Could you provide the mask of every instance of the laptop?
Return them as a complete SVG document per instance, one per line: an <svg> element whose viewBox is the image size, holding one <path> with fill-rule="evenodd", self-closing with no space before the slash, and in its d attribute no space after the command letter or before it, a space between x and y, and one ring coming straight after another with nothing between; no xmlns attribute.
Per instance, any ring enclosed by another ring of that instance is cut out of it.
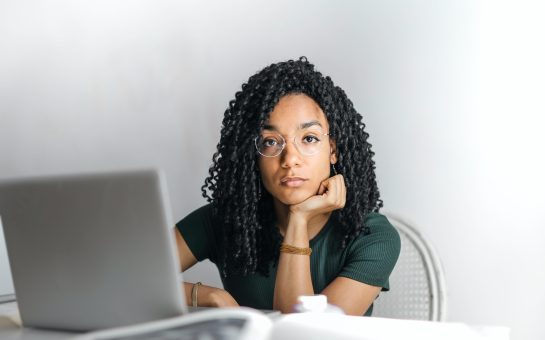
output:
<svg viewBox="0 0 545 340"><path fill-rule="evenodd" d="M10 302L15 300L14 290L12 282L11 273L8 262L7 251L5 247L5 242L2 228L1 227L1 220L0 222L0 304Z"/></svg>
<svg viewBox="0 0 545 340"><path fill-rule="evenodd" d="M9 180L0 181L0 213L20 316L24 326L79 331L95 330L175 317L187 312L173 236L173 223L168 210L169 205L164 176L153 170Z"/></svg>

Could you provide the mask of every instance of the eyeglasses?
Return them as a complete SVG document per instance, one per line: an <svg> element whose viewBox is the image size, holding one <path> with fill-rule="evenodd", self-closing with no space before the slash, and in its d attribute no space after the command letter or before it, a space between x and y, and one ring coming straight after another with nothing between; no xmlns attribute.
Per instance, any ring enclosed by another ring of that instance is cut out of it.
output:
<svg viewBox="0 0 545 340"><path fill-rule="evenodd" d="M317 154L320 150L323 140L330 135L329 134L314 130L303 130L296 133L293 138L293 142L296 148L302 155L309 156ZM275 132L271 132L263 131L260 135L255 138L255 146L258 153L263 156L268 157L274 157L280 155L286 145L286 141L283 136Z"/></svg>

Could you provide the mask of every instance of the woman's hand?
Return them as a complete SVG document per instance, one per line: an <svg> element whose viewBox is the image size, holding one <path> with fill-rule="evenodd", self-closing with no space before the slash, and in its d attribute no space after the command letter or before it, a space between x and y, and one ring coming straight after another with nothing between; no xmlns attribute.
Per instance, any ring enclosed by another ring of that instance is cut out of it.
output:
<svg viewBox="0 0 545 340"><path fill-rule="evenodd" d="M228 307L239 306L235 299L226 291L219 288L202 285L198 287L197 294L197 305L203 307ZM190 306L192 302L192 293L194 285L193 283L185 282L183 284L185 292L186 301Z"/></svg>
<svg viewBox="0 0 545 340"><path fill-rule="evenodd" d="M206 286L199 287L197 300L199 306L208 307L237 307L239 306L235 299L225 290L218 288Z"/></svg>
<svg viewBox="0 0 545 340"><path fill-rule="evenodd" d="M308 221L317 215L326 213L343 208L346 202L346 189L343 175L338 174L323 181L320 185L317 195L310 197L301 203L290 206L290 214L300 216Z"/></svg>

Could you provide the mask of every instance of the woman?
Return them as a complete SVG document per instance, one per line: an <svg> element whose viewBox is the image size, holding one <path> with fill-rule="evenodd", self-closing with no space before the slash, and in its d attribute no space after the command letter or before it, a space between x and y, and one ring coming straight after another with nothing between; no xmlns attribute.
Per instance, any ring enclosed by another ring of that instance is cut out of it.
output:
<svg viewBox="0 0 545 340"><path fill-rule="evenodd" d="M225 289L184 283L187 300L198 306L245 306L291 312L299 295L326 294L329 302L338 306L350 315L371 315L373 302L381 290L388 290L388 278L397 260L400 249L399 235L386 218L377 213L382 206L375 178L373 156L362 119L342 89L334 85L331 79L316 71L306 58L272 64L251 77L229 104L224 116L220 140L202 192L210 203L191 213L176 225L176 237L182 272L206 257L216 264L220 272Z"/></svg>

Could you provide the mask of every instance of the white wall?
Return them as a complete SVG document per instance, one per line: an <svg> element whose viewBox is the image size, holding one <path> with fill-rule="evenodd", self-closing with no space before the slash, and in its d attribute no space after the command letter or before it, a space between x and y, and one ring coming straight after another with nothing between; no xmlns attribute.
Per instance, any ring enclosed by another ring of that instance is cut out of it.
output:
<svg viewBox="0 0 545 340"><path fill-rule="evenodd" d="M450 321L512 326L512 340L545 338L545 215L544 106L544 83L543 6L536 2L408 1L278 1L274 2L170 1L4 1L0 5L0 178L31 175L152 166L164 168L168 178L174 217L179 218L204 203L199 192L218 139L222 116L229 100L251 74L272 62L305 55L346 91L365 118L376 155L379 183L386 207L411 219L434 244L443 261L447 277ZM209 264L190 270L186 279L218 284L218 276Z"/></svg>

